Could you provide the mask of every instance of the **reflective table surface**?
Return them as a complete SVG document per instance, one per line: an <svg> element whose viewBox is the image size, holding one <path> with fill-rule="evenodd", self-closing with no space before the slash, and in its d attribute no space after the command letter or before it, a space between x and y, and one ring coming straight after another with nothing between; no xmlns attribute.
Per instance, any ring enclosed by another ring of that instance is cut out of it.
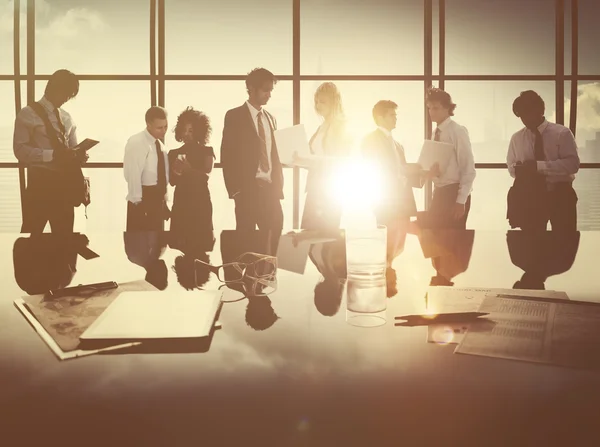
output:
<svg viewBox="0 0 600 447"><path fill-rule="evenodd" d="M3 445L31 445L34 441L67 446L95 441L117 445L213 446L222 445L326 446L531 445L600 445L600 374L596 372L452 353L457 345L426 343L427 327L394 327L394 316L424 312L426 291L430 285L462 287L509 288L541 288L565 291L572 300L600 301L600 276L597 272L600 233L526 235L520 232L456 232L400 236L397 254L387 272L387 324L374 328L359 328L346 323L344 239L340 235L307 233L293 235L243 234L233 231L218 231L189 242L168 233L116 233L58 236L0 235L2 299L0 303L0 421ZM163 349L156 352L112 352L60 362L14 306L14 299L54 288L106 281L124 282L144 279L166 294L175 291L219 288L224 283L205 264L216 266L235 260L245 251L274 255L280 253L275 291L247 298L247 283L225 286L219 321L222 325L199 350ZM100 255L89 260L85 247ZM304 273L284 270L285 264L300 272L305 259Z"/></svg>

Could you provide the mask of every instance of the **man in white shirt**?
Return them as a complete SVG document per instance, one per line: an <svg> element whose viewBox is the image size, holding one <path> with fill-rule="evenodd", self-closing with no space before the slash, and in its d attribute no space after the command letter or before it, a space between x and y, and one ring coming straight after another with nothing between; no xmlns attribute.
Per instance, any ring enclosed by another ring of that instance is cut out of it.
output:
<svg viewBox="0 0 600 447"><path fill-rule="evenodd" d="M434 140L454 145L455 156L451 159L445 172L440 172L439 165L434 164L429 174L434 184L433 198L430 207L426 212L419 215L418 222L420 228L440 228L465 229L468 215L470 208L472 187L476 175L474 159L469 136L467 129L452 119L456 106L448 93L440 89L432 87L428 90L426 103L431 120L437 124L434 134Z"/></svg>
<svg viewBox="0 0 600 447"><path fill-rule="evenodd" d="M267 104L277 80L271 72L263 68L256 68L249 73L246 80L246 85L249 98L244 104L227 112L225 118L221 148L221 162L226 187L230 198L235 200L236 229L255 230L257 225L260 230L281 231L283 224L283 215L280 201L283 197L283 173L274 137L274 131L277 127L275 118L262 107Z"/></svg>
<svg viewBox="0 0 600 447"><path fill-rule="evenodd" d="M507 166L510 174L516 181L509 192L507 217L512 228L519 227L523 230L546 230L549 220L553 230L577 231L577 211L576 206L578 199L572 184L580 164L575 138L569 128L559 124L549 122L544 118L545 108L544 100L535 92L530 90L521 93L513 103L513 113L520 118L525 127L514 134L510 141L507 156Z"/></svg>
<svg viewBox="0 0 600 447"><path fill-rule="evenodd" d="M166 196L169 171L168 164L168 158L165 152L163 142L168 126L167 113L165 109L154 105L145 113L146 128L141 132L130 137L125 148L123 166L125 179L128 185L127 231L160 231L164 229L164 221L169 218L169 211L166 204Z"/></svg>

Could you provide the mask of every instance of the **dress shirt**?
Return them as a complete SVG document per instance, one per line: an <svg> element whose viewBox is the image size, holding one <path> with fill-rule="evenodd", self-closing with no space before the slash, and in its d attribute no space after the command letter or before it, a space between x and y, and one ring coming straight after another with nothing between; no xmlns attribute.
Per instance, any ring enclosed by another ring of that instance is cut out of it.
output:
<svg viewBox="0 0 600 447"><path fill-rule="evenodd" d="M572 182L575 178L574 174L579 171L580 160L578 154L576 141L570 129L562 125L545 121L538 128L542 136L545 157L546 161L537 161L537 171L546 176L546 182L549 184L561 182ZM507 164L510 175L515 178L515 166L518 161L523 162L529 160L535 160L534 152L535 134L527 128L523 128L514 134L511 138L507 155Z"/></svg>
<svg viewBox="0 0 600 447"><path fill-rule="evenodd" d="M264 109L258 110L247 101L245 101L250 111L255 129L258 136L258 124L257 117L259 112L262 111L262 120L263 126L265 133L265 139L267 155L268 156L269 168L268 172L261 171L259 166L257 171L256 178L268 181L269 182L271 181L272 163L271 156L272 144L272 140L271 125Z"/></svg>
<svg viewBox="0 0 600 447"><path fill-rule="evenodd" d="M460 125L449 117L437 126L440 131L440 142L449 143L454 146L456 157L451 158L447 169L438 177L433 179L433 182L436 187L441 187L456 183L460 184L456 203L464 204L471 193L474 180L476 176L475 164L468 131L464 126Z"/></svg>
<svg viewBox="0 0 600 447"><path fill-rule="evenodd" d="M155 138L145 128L145 130L129 138L125 148L123 166L125 179L128 185L128 191L127 200L133 203L139 203L142 199L142 186L152 186L157 185L158 177L157 171L158 163L155 142L159 141L161 148L162 154L165 160L166 178L168 184L169 178L169 165L168 158L165 152L163 143Z"/></svg>
<svg viewBox="0 0 600 447"><path fill-rule="evenodd" d="M21 109L17 115L15 122L13 141L13 149L16 157L20 162L27 163L31 163L48 162L52 161L53 149L49 139L46 133L46 129L43 121L31 107L28 106ZM69 113L59 108L58 111L65 129L65 135L68 147L75 147L77 144L76 127ZM43 97L39 102L46 111L50 122L59 135L60 133L60 127L55 112L55 107L50 101Z"/></svg>

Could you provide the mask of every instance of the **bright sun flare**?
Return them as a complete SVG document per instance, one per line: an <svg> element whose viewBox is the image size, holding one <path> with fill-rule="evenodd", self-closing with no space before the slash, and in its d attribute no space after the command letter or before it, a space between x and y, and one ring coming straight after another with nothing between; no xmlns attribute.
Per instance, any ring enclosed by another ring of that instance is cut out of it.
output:
<svg viewBox="0 0 600 447"><path fill-rule="evenodd" d="M331 184L329 191L338 202L341 203L345 211L368 211L382 199L382 193L381 174L376 164L367 160L357 156L351 158L342 164L336 169L331 178Z"/></svg>

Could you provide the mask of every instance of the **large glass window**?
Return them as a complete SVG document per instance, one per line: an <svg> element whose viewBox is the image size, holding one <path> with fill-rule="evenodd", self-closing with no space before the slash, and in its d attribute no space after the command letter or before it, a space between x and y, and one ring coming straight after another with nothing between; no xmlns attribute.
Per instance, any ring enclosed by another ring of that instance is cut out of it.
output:
<svg viewBox="0 0 600 447"><path fill-rule="evenodd" d="M147 109L150 105L150 83L145 81L80 81L79 95L65 104L63 108L70 113L77 127L77 133L79 141L88 138L99 140L99 144L90 151L90 162L123 162L123 151L128 138L132 135L143 130L145 126L144 116ZM36 82L36 99L42 98L46 81Z"/></svg>
<svg viewBox="0 0 600 447"><path fill-rule="evenodd" d="M510 75L553 74L555 70L555 0L454 0L446 2L446 74L475 74Z"/></svg>
<svg viewBox="0 0 600 447"><path fill-rule="evenodd" d="M576 137L582 161L591 162L600 162L600 82L580 82L578 85L578 95L576 100L577 114L577 120Z"/></svg>
<svg viewBox="0 0 600 447"><path fill-rule="evenodd" d="M292 74L292 0L271 0L251 1L229 0L210 1L170 0L166 2L166 73L171 74L245 74L255 67L264 67L277 74Z"/></svg>
<svg viewBox="0 0 600 447"><path fill-rule="evenodd" d="M204 112L210 119L212 130L212 135L209 142L218 158L220 149L225 114L229 110L244 104L248 97L244 81L166 81L165 104L169 114L169 123L170 129L165 142L170 149L182 145L174 140L173 130L176 124L177 117L186 107L191 106ZM293 116L292 105L293 101L292 88L292 83L288 81L279 81L274 88L270 101L264 108L275 116L279 128L291 126L293 122Z"/></svg>
<svg viewBox="0 0 600 447"><path fill-rule="evenodd" d="M0 98L3 98L0 102L0 162L15 162L16 160L13 150L13 143L12 145L15 116L15 98L14 81L0 81Z"/></svg>
<svg viewBox="0 0 600 447"><path fill-rule="evenodd" d="M598 43L600 40L600 29L598 19L598 7L599 5L597 0L578 0L578 4L579 18L578 17L579 33L578 44L579 54L578 61L579 65L578 69L580 74L589 75L600 75L600 59L598 56Z"/></svg>
<svg viewBox="0 0 600 447"><path fill-rule="evenodd" d="M302 0L301 5L301 24L300 36L301 60L300 67L302 74L360 74L364 75L387 74L422 74L424 67L424 35L423 2L411 0L373 0L368 2L360 0Z"/></svg>
<svg viewBox="0 0 600 447"><path fill-rule="evenodd" d="M457 106L454 117L455 121L463 125L468 129L476 162L492 162L505 163L509 143L511 136L524 126L519 118L514 115L512 109L512 103L521 91L534 90L543 98L546 108L546 117L551 121L555 121L555 82L503 81L451 81L445 83L445 89L452 97L453 101Z"/></svg>
<svg viewBox="0 0 600 447"><path fill-rule="evenodd" d="M81 2L77 0L45 1L35 2L36 24L36 73L49 74L64 67L78 74L149 74L149 28L150 2L146 0L130 0L126 1L110 0Z"/></svg>

